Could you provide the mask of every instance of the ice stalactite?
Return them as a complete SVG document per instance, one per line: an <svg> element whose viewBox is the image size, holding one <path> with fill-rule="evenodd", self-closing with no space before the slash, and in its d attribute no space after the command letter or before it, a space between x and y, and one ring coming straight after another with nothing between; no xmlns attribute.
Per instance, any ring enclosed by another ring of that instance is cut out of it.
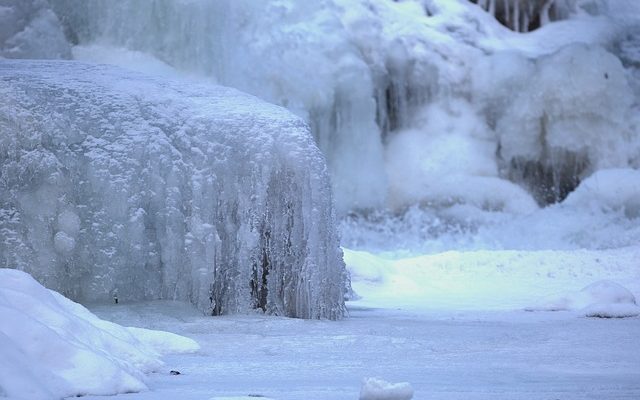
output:
<svg viewBox="0 0 640 400"><path fill-rule="evenodd" d="M261 309L271 314L304 318L339 318L343 312L346 277L335 229L331 193L325 162L304 122L285 110L228 88L161 80L114 67L68 62L2 61L0 65L0 217L0 266L25 270L49 287L81 301L110 301L116 292L120 301L164 298L186 300L215 315Z"/></svg>
<svg viewBox="0 0 640 400"><path fill-rule="evenodd" d="M516 32L529 32L547 24L550 22L567 18L570 13L575 11L576 7L576 0L470 0L486 11L500 21L503 25Z"/></svg>

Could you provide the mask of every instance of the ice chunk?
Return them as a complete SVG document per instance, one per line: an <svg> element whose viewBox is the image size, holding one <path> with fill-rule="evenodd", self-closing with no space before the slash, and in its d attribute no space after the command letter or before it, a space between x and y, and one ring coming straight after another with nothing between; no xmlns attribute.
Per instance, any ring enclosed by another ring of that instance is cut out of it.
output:
<svg viewBox="0 0 640 400"><path fill-rule="evenodd" d="M410 384L405 382L393 384L377 378L366 378L363 382L359 399L362 400L410 400L413 398L414 392Z"/></svg>
<svg viewBox="0 0 640 400"><path fill-rule="evenodd" d="M259 309L274 314L307 318L339 318L342 314L346 275L335 230L330 186L325 162L304 122L287 111L231 89L149 77L115 67L90 65L77 62L5 61L0 64L0 204L0 266L28 271L44 284L75 299L109 301L116 292L120 301L162 298L188 300L210 313L221 314Z"/></svg>
<svg viewBox="0 0 640 400"><path fill-rule="evenodd" d="M15 399L47 399L89 394L106 395L146 390L144 373L156 370L163 365L159 358L161 354L170 353L176 350L195 350L199 347L190 339L164 332L130 329L99 319L85 308L42 286L25 272L9 269L0 269L0 334L0 393ZM164 346L147 346L150 337L155 337L156 344L163 337ZM139 332L142 340L138 339Z"/></svg>

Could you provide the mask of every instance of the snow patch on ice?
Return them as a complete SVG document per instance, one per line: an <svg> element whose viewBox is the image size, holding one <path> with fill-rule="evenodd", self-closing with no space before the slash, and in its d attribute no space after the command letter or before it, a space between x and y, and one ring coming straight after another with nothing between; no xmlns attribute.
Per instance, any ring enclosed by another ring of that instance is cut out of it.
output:
<svg viewBox="0 0 640 400"><path fill-rule="evenodd" d="M359 400L410 400L413 398L414 392L410 384L406 382L398 383L390 383L378 378L367 378L363 380Z"/></svg>

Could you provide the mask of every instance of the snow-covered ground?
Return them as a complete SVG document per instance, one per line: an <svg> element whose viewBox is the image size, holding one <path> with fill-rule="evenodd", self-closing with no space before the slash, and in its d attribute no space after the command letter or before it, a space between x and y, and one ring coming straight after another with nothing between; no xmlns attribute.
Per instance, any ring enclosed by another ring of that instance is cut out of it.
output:
<svg viewBox="0 0 640 400"><path fill-rule="evenodd" d="M206 318L185 303L159 302L91 307L98 316L123 324L171 331L196 339L203 348L197 354L168 356L166 369L149 377L151 391L127 395L126 399L249 399L258 396L279 400L355 400L362 394L375 393L371 377L394 383L409 383L416 399L507 399L637 399L640 395L640 319L635 299L640 298L640 247L595 251L485 251L453 252L394 260L365 252L344 249L347 266L352 275L352 287L362 298L348 302L348 317L340 321L307 321L255 315ZM630 318L586 318L602 310L605 317L612 310L633 311ZM379 397L391 400L403 398L409 388L399 385L398 397ZM180 370L181 376L171 376L168 369Z"/></svg>
<svg viewBox="0 0 640 400"><path fill-rule="evenodd" d="M414 390L414 399L493 399L617 399L637 399L640 395L640 351L637 333L640 329L640 318L604 319L578 317L570 312L547 313L516 311L412 311L351 306L349 318L337 322L300 320L258 316L204 317L184 303L158 302L132 305L102 306L92 308L99 316L119 323L173 331L197 339L202 349L196 354L165 357L166 369L149 376L148 385L152 391L126 395L122 399L247 399L251 396L262 396L278 400L338 400L357 399L364 379L375 377L391 382L408 382ZM169 374L170 368L183 373L177 377ZM87 397L96 400L102 397Z"/></svg>

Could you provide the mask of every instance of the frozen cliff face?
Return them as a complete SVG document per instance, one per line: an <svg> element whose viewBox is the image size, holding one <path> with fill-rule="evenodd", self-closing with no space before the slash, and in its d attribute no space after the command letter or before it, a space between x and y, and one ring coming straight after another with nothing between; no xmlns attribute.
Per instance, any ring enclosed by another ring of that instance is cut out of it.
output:
<svg viewBox="0 0 640 400"><path fill-rule="evenodd" d="M70 40L81 44L73 49L76 57L144 68L167 68L241 89L288 108L307 121L321 150L326 155L339 211L390 208L403 211L408 205L470 205L485 210L531 211L532 198L542 205L562 200L584 178L600 168L637 166L638 152L633 145L639 126L630 116L637 112L638 97L628 90L639 86L628 61L619 62L629 51L628 37L638 28L637 2L624 0L480 0L473 2L466 0L335 0L320 2L282 0L265 2L243 1L158 1L52 0L52 6L65 25ZM131 63L142 54L156 61ZM462 182L472 182L469 188L460 189Z"/></svg>
<svg viewBox="0 0 640 400"><path fill-rule="evenodd" d="M66 39L59 21L46 0L0 0L0 57L11 58L39 58L54 59L71 57L71 48Z"/></svg>
<svg viewBox="0 0 640 400"><path fill-rule="evenodd" d="M337 318L342 315L345 272L335 232L331 195L325 162L304 122L282 109L231 89L162 80L108 66L95 66L74 62L1 61L0 66L0 194L0 266L25 270L49 287L79 300L108 300L117 295L121 301L162 298L188 300L214 315L258 309L273 314L307 318Z"/></svg>

